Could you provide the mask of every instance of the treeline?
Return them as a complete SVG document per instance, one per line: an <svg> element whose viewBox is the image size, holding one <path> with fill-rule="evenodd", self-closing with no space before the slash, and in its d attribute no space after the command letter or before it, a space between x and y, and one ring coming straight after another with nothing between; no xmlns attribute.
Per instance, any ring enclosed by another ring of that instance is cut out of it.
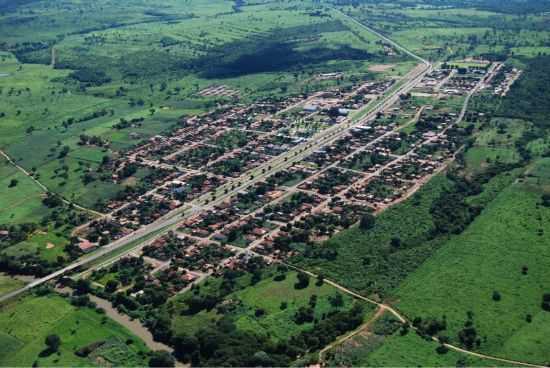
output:
<svg viewBox="0 0 550 368"><path fill-rule="evenodd" d="M67 128L72 125L78 123L86 122L97 118L106 116L108 115L113 116L114 114L114 110L101 109L101 110L94 111L83 116L79 118L70 117L65 120L61 123L64 128Z"/></svg>
<svg viewBox="0 0 550 368"><path fill-rule="evenodd" d="M333 0L334 4L345 6L351 5L355 7L365 4L371 4L378 5L385 3L401 6L403 8L413 8L419 5L427 5L437 7L472 8L499 13L516 14L525 14L542 13L550 11L550 0L509 0L505 1L499 0L420 0L416 1L404 0L382 1L374 0Z"/></svg>
<svg viewBox="0 0 550 368"><path fill-rule="evenodd" d="M470 179L465 178L462 174L456 171L449 171L447 174L448 179L453 183L452 187L442 192L438 198L433 203L430 210L434 224L434 228L429 236L432 238L444 235L459 234L463 232L466 228L481 212L483 208L479 206L475 206L467 202L467 198L477 195L483 192L483 185L487 183L496 176L522 166L522 163L511 164L495 163L482 172Z"/></svg>
<svg viewBox="0 0 550 368"><path fill-rule="evenodd" d="M512 86L509 92L500 105L496 112L499 115L530 120L539 128L546 129L550 128L550 121L548 118L550 114L550 56L539 56L534 58L522 60L526 65L523 75Z"/></svg>
<svg viewBox="0 0 550 368"><path fill-rule="evenodd" d="M71 73L69 77L79 82L88 86L99 86L111 82L112 79L105 72L101 70L87 68L85 69L81 69Z"/></svg>
<svg viewBox="0 0 550 368"><path fill-rule="evenodd" d="M246 39L224 44L209 50L207 55L195 61L191 66L204 77L213 78L232 77L254 73L301 69L305 65L315 65L331 60L364 60L371 59L373 55L364 50L356 49L349 46L342 46L336 49L332 48L315 46L308 50L296 50L297 46L317 41L321 33L348 30L340 21L327 21L326 23L278 29L265 36L250 37Z"/></svg>

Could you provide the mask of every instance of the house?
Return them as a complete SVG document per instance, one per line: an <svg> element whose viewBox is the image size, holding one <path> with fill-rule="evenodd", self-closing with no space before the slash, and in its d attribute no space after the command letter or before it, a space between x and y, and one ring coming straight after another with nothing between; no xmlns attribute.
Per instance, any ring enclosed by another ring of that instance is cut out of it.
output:
<svg viewBox="0 0 550 368"><path fill-rule="evenodd" d="M318 105L310 104L306 104L308 105L304 105L303 110L307 112L314 112L318 110Z"/></svg>
<svg viewBox="0 0 550 368"><path fill-rule="evenodd" d="M93 250L98 247L98 245L94 243L92 243L88 240L86 239L82 239L78 246L81 251L85 253L87 253Z"/></svg>

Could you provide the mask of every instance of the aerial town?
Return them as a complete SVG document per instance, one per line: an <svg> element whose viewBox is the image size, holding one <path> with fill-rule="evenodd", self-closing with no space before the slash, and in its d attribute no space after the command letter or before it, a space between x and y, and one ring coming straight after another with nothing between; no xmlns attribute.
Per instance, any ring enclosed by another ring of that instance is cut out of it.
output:
<svg viewBox="0 0 550 368"><path fill-rule="evenodd" d="M195 282L228 269L246 268L250 258L261 256L268 264L284 260L295 253L295 244L314 244L358 222L365 213L377 213L409 197L434 175L444 169L463 147L466 134L462 122L466 113L465 108L454 108L453 101L464 107L473 93L489 88L494 94L504 94L520 73L517 69L505 71L502 64L479 61L475 67L460 71L450 66L435 69L424 76L412 91L369 120L354 118L355 113L391 89L397 80L358 81L353 86L333 89L275 103L223 106L210 113L182 120L182 127L165 136L156 136L110 163L114 180L121 180L140 166L152 167L155 173L146 178L149 188L146 193L128 193L128 197L111 202L106 206L110 213L76 229L79 249L85 254L192 205L195 211L177 223L166 235L145 243L128 255L105 264L106 269L116 262L129 263L128 258L144 256L140 271L148 273L147 282L175 293L186 290ZM297 160L284 169L259 180L253 180L271 169L270 164L277 156L315 138L317 133L331 127L357 121L345 135ZM439 106L412 104L411 95L433 97ZM249 185L232 195L223 196L248 181ZM100 268L93 273L95 280L107 271ZM205 93L226 90L221 86L209 88ZM216 197L219 188L225 186L222 200ZM341 74L336 73L318 78L340 78ZM485 118L480 112L479 116L468 116L469 121Z"/></svg>
<svg viewBox="0 0 550 368"><path fill-rule="evenodd" d="M482 367L495 366L550 367L550 231L550 0L94 0L0 0L0 219L0 367Z"/></svg>

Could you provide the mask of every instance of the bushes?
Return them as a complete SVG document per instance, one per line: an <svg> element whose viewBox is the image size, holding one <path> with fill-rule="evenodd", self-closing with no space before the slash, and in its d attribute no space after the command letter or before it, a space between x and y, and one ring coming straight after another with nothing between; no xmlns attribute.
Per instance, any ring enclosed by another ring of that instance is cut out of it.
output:
<svg viewBox="0 0 550 368"><path fill-rule="evenodd" d="M163 351L156 351L154 352L153 352L151 357L149 361L149 367L174 367L175 365L175 361L174 359L169 352Z"/></svg>
<svg viewBox="0 0 550 368"><path fill-rule="evenodd" d="M358 327L363 321L363 308L359 305L355 305L351 310L344 312L334 312L325 319L317 323L311 330L305 331L290 340L290 344L300 348L306 351L315 351L327 345L339 336Z"/></svg>
<svg viewBox="0 0 550 368"><path fill-rule="evenodd" d="M446 320L444 316L441 321L435 318L428 318L424 320L418 317L413 320L413 326L417 328L420 335L427 336L436 336L440 332L446 329Z"/></svg>
<svg viewBox="0 0 550 368"><path fill-rule="evenodd" d="M69 77L78 81L84 84L92 86L99 86L103 84L111 82L111 77L107 76L105 72L101 70L84 69L80 69L70 74Z"/></svg>
<svg viewBox="0 0 550 368"><path fill-rule="evenodd" d="M364 215L361 218L359 225L360 229L367 231L373 228L376 222L374 215L368 213Z"/></svg>
<svg viewBox="0 0 550 368"><path fill-rule="evenodd" d="M104 339L100 341L94 342L83 347L75 351L75 355L79 356L80 357L87 357L93 352L100 347L105 344L105 343Z"/></svg>
<svg viewBox="0 0 550 368"><path fill-rule="evenodd" d="M378 319L375 323L372 329L376 335L391 335L399 329L402 325L401 321L394 317L395 316L385 314L385 315Z"/></svg>

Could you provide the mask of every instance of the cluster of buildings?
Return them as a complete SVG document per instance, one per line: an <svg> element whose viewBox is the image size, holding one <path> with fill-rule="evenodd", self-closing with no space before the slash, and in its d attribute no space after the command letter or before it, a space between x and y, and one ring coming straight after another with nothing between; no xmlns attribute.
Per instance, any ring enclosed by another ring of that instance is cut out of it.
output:
<svg viewBox="0 0 550 368"><path fill-rule="evenodd" d="M463 144L466 134L458 126L463 117L456 104L420 105L414 97L406 96L372 119L356 124L343 136L308 154L289 167L254 183L183 220L175 232L161 237L142 249L158 280L178 280L177 287L168 281L172 290L180 289L204 275L243 267L255 256L261 255L270 262L288 257L358 222L363 214L379 211L409 196L433 175L446 167ZM112 239L124 233L128 221L133 225L143 225L232 180L243 180L250 168L258 166L292 146L298 137L280 132L299 119L314 118L327 125L338 124L338 118L347 115L341 109L354 109L371 100L392 86L393 81L361 83L353 89L322 92L295 102L232 107L187 120L182 128L173 132L171 136L153 139L142 147L137 147L125 159L132 164L148 161L171 166L162 168L172 173L161 186L105 219L95 220L87 230L96 242L106 231ZM471 73L456 73L451 70L435 71L426 76L416 91L437 88L442 100L465 96L487 81L492 69L486 68L484 74L477 69ZM208 154L197 153L201 147L215 149ZM213 132L209 135L196 134L190 126L203 132ZM244 155L238 166L233 160Z"/></svg>
<svg viewBox="0 0 550 368"><path fill-rule="evenodd" d="M503 97L506 96L514 82L521 76L522 71L516 68L502 68L502 75L500 81L496 81L495 85L493 89L493 94Z"/></svg>

